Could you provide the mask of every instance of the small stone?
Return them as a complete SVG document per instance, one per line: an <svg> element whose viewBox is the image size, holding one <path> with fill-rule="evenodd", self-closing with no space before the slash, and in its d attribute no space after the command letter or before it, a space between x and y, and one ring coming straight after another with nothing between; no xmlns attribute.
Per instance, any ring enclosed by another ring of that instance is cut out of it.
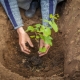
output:
<svg viewBox="0 0 80 80"><path fill-rule="evenodd" d="M44 69L46 72L49 71L49 67L45 67L45 69Z"/></svg>
<svg viewBox="0 0 80 80"><path fill-rule="evenodd" d="M79 28L78 33L80 33L80 29Z"/></svg>
<svg viewBox="0 0 80 80"><path fill-rule="evenodd" d="M26 61L26 59L22 59L22 63L25 63Z"/></svg>
<svg viewBox="0 0 80 80"><path fill-rule="evenodd" d="M40 72L41 71L37 69L36 72Z"/></svg>

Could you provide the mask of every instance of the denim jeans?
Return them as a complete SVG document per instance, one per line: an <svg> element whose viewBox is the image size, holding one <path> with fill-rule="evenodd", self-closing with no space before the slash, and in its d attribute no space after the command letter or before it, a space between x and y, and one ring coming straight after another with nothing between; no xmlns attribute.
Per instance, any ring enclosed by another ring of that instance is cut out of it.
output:
<svg viewBox="0 0 80 80"><path fill-rule="evenodd" d="M4 8L10 20L14 27L14 29L16 29L22 26L23 26L23 24L20 13L19 8L17 2L17 0L0 0L0 1Z"/></svg>
<svg viewBox="0 0 80 80"><path fill-rule="evenodd" d="M49 14L53 14L54 15L55 14L56 6L59 2L64 1L62 0L40 0L41 4L41 8L42 18L43 19L49 20ZM29 8L28 5L29 7L32 0L25 0L21 1L23 0L18 0L18 3L19 7L20 7L26 10ZM46 26L48 26L48 24L46 22L42 21L42 24Z"/></svg>
<svg viewBox="0 0 80 80"><path fill-rule="evenodd" d="M55 14L56 7L57 3L57 0L41 0L41 7L42 19L43 19L42 23L44 26L48 26L48 23L44 22L44 18L46 20L49 20L49 15L51 14Z"/></svg>
<svg viewBox="0 0 80 80"><path fill-rule="evenodd" d="M14 29L16 29L20 27L23 26L22 18L21 17L18 5L19 4L20 7L22 7L24 9L26 8L26 9L29 9L27 8L27 4L30 5L30 4L32 0L23 0L23 1L22 0L18 0L18 3L17 3L17 0L0 0L1 3L3 6L11 22L11 21L14 27ZM58 1L62 1L62 0L40 0L41 1L41 12L42 12L42 19L46 19L46 20L49 20L49 14L55 14L56 6L57 5ZM48 24L46 22L42 22L43 25L47 26ZM22 3L23 5L20 5ZM27 4L24 3L27 3ZM20 2L22 2L20 3ZM25 2L26 1L26 2ZM27 2L28 1L28 2ZM24 6L23 6L24 5ZM26 5L26 6L25 6Z"/></svg>
<svg viewBox="0 0 80 80"><path fill-rule="evenodd" d="M59 2L64 1L62 0L41 0L41 7L42 19L43 19L42 23L44 26L48 26L51 27L47 24L49 23L44 22L44 18L46 20L49 20L49 15L52 14L54 15L55 13L56 7Z"/></svg>

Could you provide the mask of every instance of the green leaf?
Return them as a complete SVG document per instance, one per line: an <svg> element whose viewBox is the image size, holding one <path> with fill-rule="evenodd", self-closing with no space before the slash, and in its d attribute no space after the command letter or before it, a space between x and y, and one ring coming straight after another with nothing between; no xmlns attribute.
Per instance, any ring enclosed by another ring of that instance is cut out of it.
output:
<svg viewBox="0 0 80 80"><path fill-rule="evenodd" d="M53 21L43 20L43 21L48 23L53 29L55 32L58 32L58 27L56 23L55 23L53 19Z"/></svg>
<svg viewBox="0 0 80 80"><path fill-rule="evenodd" d="M52 37L49 36L44 38L46 39L44 40L46 44L50 44L48 45L52 46Z"/></svg>
<svg viewBox="0 0 80 80"><path fill-rule="evenodd" d="M49 23L49 20L42 19L44 20L42 21Z"/></svg>
<svg viewBox="0 0 80 80"><path fill-rule="evenodd" d="M36 35L36 39L39 39L41 37L37 36Z"/></svg>
<svg viewBox="0 0 80 80"><path fill-rule="evenodd" d="M41 39L45 40L45 36L42 35L44 34L39 34Z"/></svg>
<svg viewBox="0 0 80 80"><path fill-rule="evenodd" d="M53 18L53 16L54 15L50 14L50 18Z"/></svg>
<svg viewBox="0 0 80 80"><path fill-rule="evenodd" d="M59 19L55 16L53 16L53 19Z"/></svg>
<svg viewBox="0 0 80 80"><path fill-rule="evenodd" d="M51 29L48 27L46 27L43 33L44 36L47 36L51 35Z"/></svg>
<svg viewBox="0 0 80 80"><path fill-rule="evenodd" d="M40 30L41 24L36 24L35 26L35 30L36 32L40 32Z"/></svg>
<svg viewBox="0 0 80 80"><path fill-rule="evenodd" d="M47 37L51 40L52 40L54 39L50 36Z"/></svg>
<svg viewBox="0 0 80 80"><path fill-rule="evenodd" d="M55 14L54 16L58 18L59 18L59 14Z"/></svg>
<svg viewBox="0 0 80 80"><path fill-rule="evenodd" d="M41 25L40 32L44 32L45 28L46 27L42 26Z"/></svg>
<svg viewBox="0 0 80 80"><path fill-rule="evenodd" d="M46 52L46 48L44 46L43 48L39 48L39 52Z"/></svg>
<svg viewBox="0 0 80 80"><path fill-rule="evenodd" d="M36 24L35 26L38 28L42 27L41 26L41 24Z"/></svg>
<svg viewBox="0 0 80 80"><path fill-rule="evenodd" d="M58 14L52 15L54 14L50 14L50 18L53 19L58 19L59 15Z"/></svg>
<svg viewBox="0 0 80 80"><path fill-rule="evenodd" d="M34 32L34 27L32 26L28 26L27 30L25 31L28 32L29 31Z"/></svg>
<svg viewBox="0 0 80 80"><path fill-rule="evenodd" d="M51 27L52 27L55 32L58 32L58 28L57 24L53 21L53 22L50 21L49 23Z"/></svg>
<svg viewBox="0 0 80 80"><path fill-rule="evenodd" d="M35 38L35 36L30 36L30 38Z"/></svg>

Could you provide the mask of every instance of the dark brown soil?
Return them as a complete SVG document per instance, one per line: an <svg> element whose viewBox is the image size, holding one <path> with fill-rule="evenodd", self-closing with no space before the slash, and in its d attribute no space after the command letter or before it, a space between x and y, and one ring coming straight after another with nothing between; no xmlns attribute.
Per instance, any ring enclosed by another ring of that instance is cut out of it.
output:
<svg viewBox="0 0 80 80"><path fill-rule="evenodd" d="M63 64L64 58L63 54L64 52L62 44L63 39L62 41L62 38L61 33L57 33L56 36L53 32L54 41L53 39L53 45L49 51L48 54L42 57L38 57L38 53L37 55L38 49L38 43L36 43L33 39L32 41L35 46L35 47L31 49L32 51L33 52L29 55L27 55L21 52L21 51L18 44L18 38L17 33L14 33L16 32L12 29L8 29L10 30L9 35L10 33L10 37L8 41L6 42L7 46L8 50L7 48L6 54L4 51L4 66L9 69L13 72L15 72L25 77L31 77L29 76L38 77L49 77L53 75L59 75L63 76ZM23 19L25 21L24 25L25 23L25 30L29 24L30 25L31 25L35 23L41 19L41 16L39 11L37 12L35 16L31 19L26 18L23 14L25 13L23 12L25 11L21 10ZM10 26L11 28L13 27L11 26Z"/></svg>
<svg viewBox="0 0 80 80"><path fill-rule="evenodd" d="M59 13L60 11L60 19L58 21L59 28L59 32L55 34L52 30L53 44L53 45L50 49L47 55L43 56L44 57L39 57L37 52L38 50L38 43L33 40L32 38L32 41L35 46L34 48L30 48L32 51L33 52L29 55L26 54L21 52L20 48L18 44L18 37L17 33L13 28L1 5L0 6L0 35L1 33L0 38L0 80L45 80L64 80L61 78L57 76L59 76L63 77L64 71L64 55L65 57L65 64L70 60L75 60L70 64L74 64L78 65L80 63L76 63L75 58L76 60L80 60L79 53L80 53L80 38L79 33L80 35L80 29L79 24L78 24L80 20L79 19L79 11L80 9L78 8L80 1L78 0L74 3L72 0L68 0L65 6L65 4L62 5L62 9L61 7L60 9L61 5L59 5L58 12ZM40 18L41 20L41 15L40 10L37 11L33 18L29 18L25 17L24 12L24 10L20 9L22 17L24 24L24 28L26 31L27 26L32 25L36 23L41 23ZM77 75L79 79L80 73L79 71L74 73L73 76L74 80L79 80L76 77ZM74 66L67 66L66 64L66 66L68 69L65 69L69 71L69 69L69 67L71 71L73 67ZM74 57L72 54L72 53L74 53ZM69 12L72 11L73 11L73 13ZM76 16L76 12L78 13ZM75 8L72 7L75 6ZM31 35L31 33L28 34ZM78 54L76 54L77 52ZM77 59L76 58L77 55ZM69 80L68 78L67 80ZM76 26L78 27L75 27ZM70 54L71 53L71 56ZM70 55L67 55L68 54Z"/></svg>
<svg viewBox="0 0 80 80"><path fill-rule="evenodd" d="M5 21L3 20L5 23L5 26L2 25L3 33L4 33L2 42L4 39L5 41L5 48L7 49L2 50L3 56L3 61L5 62L1 63L8 69L12 71L10 72L14 72L19 74L20 75L28 78L32 76L33 77L50 77L54 75L63 76L63 66L64 56L63 54L64 52L62 44L63 42L62 34L58 32L58 33L55 34L53 31L52 35L54 40L53 41L53 45L50 49L47 55L43 56L44 57L39 57L37 53L38 51L38 43L33 40L32 41L35 46L34 48L30 48L32 51L33 52L29 55L26 54L21 52L20 48L18 44L18 36L16 32L13 28L8 18L7 19L7 16ZM41 15L40 10L37 11L34 17L30 19L26 17L25 18L24 11L25 10L21 10L21 13L24 24L25 25L24 28L26 31L27 26L30 25L37 23L41 23L40 18L41 20ZM6 16L5 14L3 10L4 17L5 16ZM2 19L3 19L3 15L1 15ZM6 25L7 23L7 27L5 27ZM8 35L8 39L6 38ZM30 33L29 35L31 35Z"/></svg>

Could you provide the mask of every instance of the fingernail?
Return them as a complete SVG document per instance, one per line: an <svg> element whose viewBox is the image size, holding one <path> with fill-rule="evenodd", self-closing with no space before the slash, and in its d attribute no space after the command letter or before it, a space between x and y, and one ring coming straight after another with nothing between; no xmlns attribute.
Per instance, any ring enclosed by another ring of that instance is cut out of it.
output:
<svg viewBox="0 0 80 80"><path fill-rule="evenodd" d="M29 54L31 53L26 53Z"/></svg>
<svg viewBox="0 0 80 80"><path fill-rule="evenodd" d="M33 45L30 46L35 47Z"/></svg>

